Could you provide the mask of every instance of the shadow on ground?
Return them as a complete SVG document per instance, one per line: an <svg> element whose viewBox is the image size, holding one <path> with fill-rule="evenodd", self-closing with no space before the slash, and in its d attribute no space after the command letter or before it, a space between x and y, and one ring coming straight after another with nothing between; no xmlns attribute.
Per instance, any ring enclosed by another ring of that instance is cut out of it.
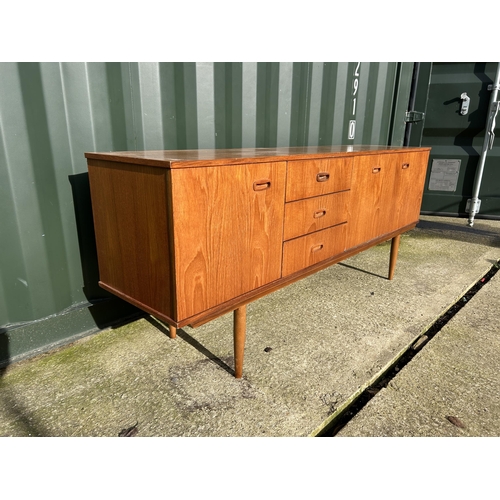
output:
<svg viewBox="0 0 500 500"><path fill-rule="evenodd" d="M417 231L414 231L414 236L419 236L419 234L423 234L427 237L440 237L457 241L472 243L479 243L494 247L500 247L500 238L498 234L498 230L494 227L490 228L490 221L480 219L475 221L475 226L471 228L467 226L467 219L450 219L444 218L441 220L429 220L421 219L417 225ZM418 230L424 230L426 233L421 233ZM456 221L460 222L457 225Z"/></svg>

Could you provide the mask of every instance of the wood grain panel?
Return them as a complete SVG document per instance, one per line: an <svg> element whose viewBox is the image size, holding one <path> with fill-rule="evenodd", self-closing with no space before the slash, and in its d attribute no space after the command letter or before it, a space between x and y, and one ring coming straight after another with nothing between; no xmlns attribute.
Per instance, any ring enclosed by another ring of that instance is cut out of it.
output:
<svg viewBox="0 0 500 500"><path fill-rule="evenodd" d="M348 224L344 223L339 225L316 232L308 235L284 242L283 247L283 268L282 273L283 277L289 275L341 253L344 251L346 231Z"/></svg>
<svg viewBox="0 0 500 500"><path fill-rule="evenodd" d="M170 317L173 312L174 294L168 236L166 170L157 168L94 160L89 160L89 176L99 265L100 281L121 293L125 298L129 297Z"/></svg>
<svg viewBox="0 0 500 500"><path fill-rule="evenodd" d="M350 205L348 218L349 222L349 232L347 239L346 248L354 247L390 231L391 226L398 226L394 214L394 205L391 201L393 195L395 174L396 170L395 166L397 162L396 155L379 155L377 156L364 156L356 157L354 161Z"/></svg>
<svg viewBox="0 0 500 500"><path fill-rule="evenodd" d="M292 202L285 205L284 240L288 240L303 235L345 222L347 221L347 216L349 196L349 191L344 191L327 195Z"/></svg>
<svg viewBox="0 0 500 500"><path fill-rule="evenodd" d="M349 157L339 158L314 160L294 161L288 161L286 196L287 202L340 191L349 190L351 183L351 175L353 158Z"/></svg>
<svg viewBox="0 0 500 500"><path fill-rule="evenodd" d="M397 174L395 178L394 198L393 202L394 216L397 220L397 226L401 227L419 220L421 206L425 179L428 165L429 151L413 152L405 154L398 154Z"/></svg>
<svg viewBox="0 0 500 500"><path fill-rule="evenodd" d="M427 163L428 152L414 153L381 154L376 156L357 156L354 161L350 204L348 219L350 225L346 248L351 248L398 229L411 223L418 222Z"/></svg>
<svg viewBox="0 0 500 500"><path fill-rule="evenodd" d="M286 162L276 162L211 168L181 169L171 170L173 219L175 235L175 261L177 297L177 320L187 318L280 278L283 227ZM269 182L269 188L264 187Z"/></svg>

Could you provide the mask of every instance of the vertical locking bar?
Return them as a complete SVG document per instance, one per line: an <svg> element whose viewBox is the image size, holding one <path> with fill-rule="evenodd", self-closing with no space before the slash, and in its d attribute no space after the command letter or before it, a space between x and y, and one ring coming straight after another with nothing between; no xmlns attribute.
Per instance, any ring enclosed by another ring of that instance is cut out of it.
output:
<svg viewBox="0 0 500 500"><path fill-rule="evenodd" d="M479 199L479 194L485 162L488 151L492 148L494 136L494 130L496 123L496 115L498 111L498 104L497 100L500 87L500 63L498 63L496 75L492 87L492 92L490 97L490 101L488 109L488 117L486 125L486 130L485 137L481 154L477 167L473 188L472 198L468 202L470 205L469 211L468 226L473 227L475 216L479 211L480 200Z"/></svg>

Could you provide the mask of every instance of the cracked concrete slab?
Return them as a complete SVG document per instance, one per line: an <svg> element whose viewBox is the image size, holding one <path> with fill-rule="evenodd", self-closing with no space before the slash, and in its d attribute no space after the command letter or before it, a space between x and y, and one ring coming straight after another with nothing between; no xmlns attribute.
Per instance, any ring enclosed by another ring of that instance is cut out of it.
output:
<svg viewBox="0 0 500 500"><path fill-rule="evenodd" d="M498 322L498 305L500 301L500 275L496 274L442 329L415 357L412 361L399 372L394 379L371 400L337 435L342 436L365 436L434 437L438 436L457 437L461 436L490 437L500 437L500 326Z"/></svg>

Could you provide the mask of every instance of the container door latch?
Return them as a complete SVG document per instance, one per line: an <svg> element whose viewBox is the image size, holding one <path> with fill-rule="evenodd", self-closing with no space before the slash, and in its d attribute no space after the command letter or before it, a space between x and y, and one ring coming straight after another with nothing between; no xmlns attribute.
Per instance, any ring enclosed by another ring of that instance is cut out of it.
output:
<svg viewBox="0 0 500 500"><path fill-rule="evenodd" d="M461 94L461 98L462 102L460 112L461 115L465 115L468 113L470 101L470 97L468 96L466 92L465 92Z"/></svg>

